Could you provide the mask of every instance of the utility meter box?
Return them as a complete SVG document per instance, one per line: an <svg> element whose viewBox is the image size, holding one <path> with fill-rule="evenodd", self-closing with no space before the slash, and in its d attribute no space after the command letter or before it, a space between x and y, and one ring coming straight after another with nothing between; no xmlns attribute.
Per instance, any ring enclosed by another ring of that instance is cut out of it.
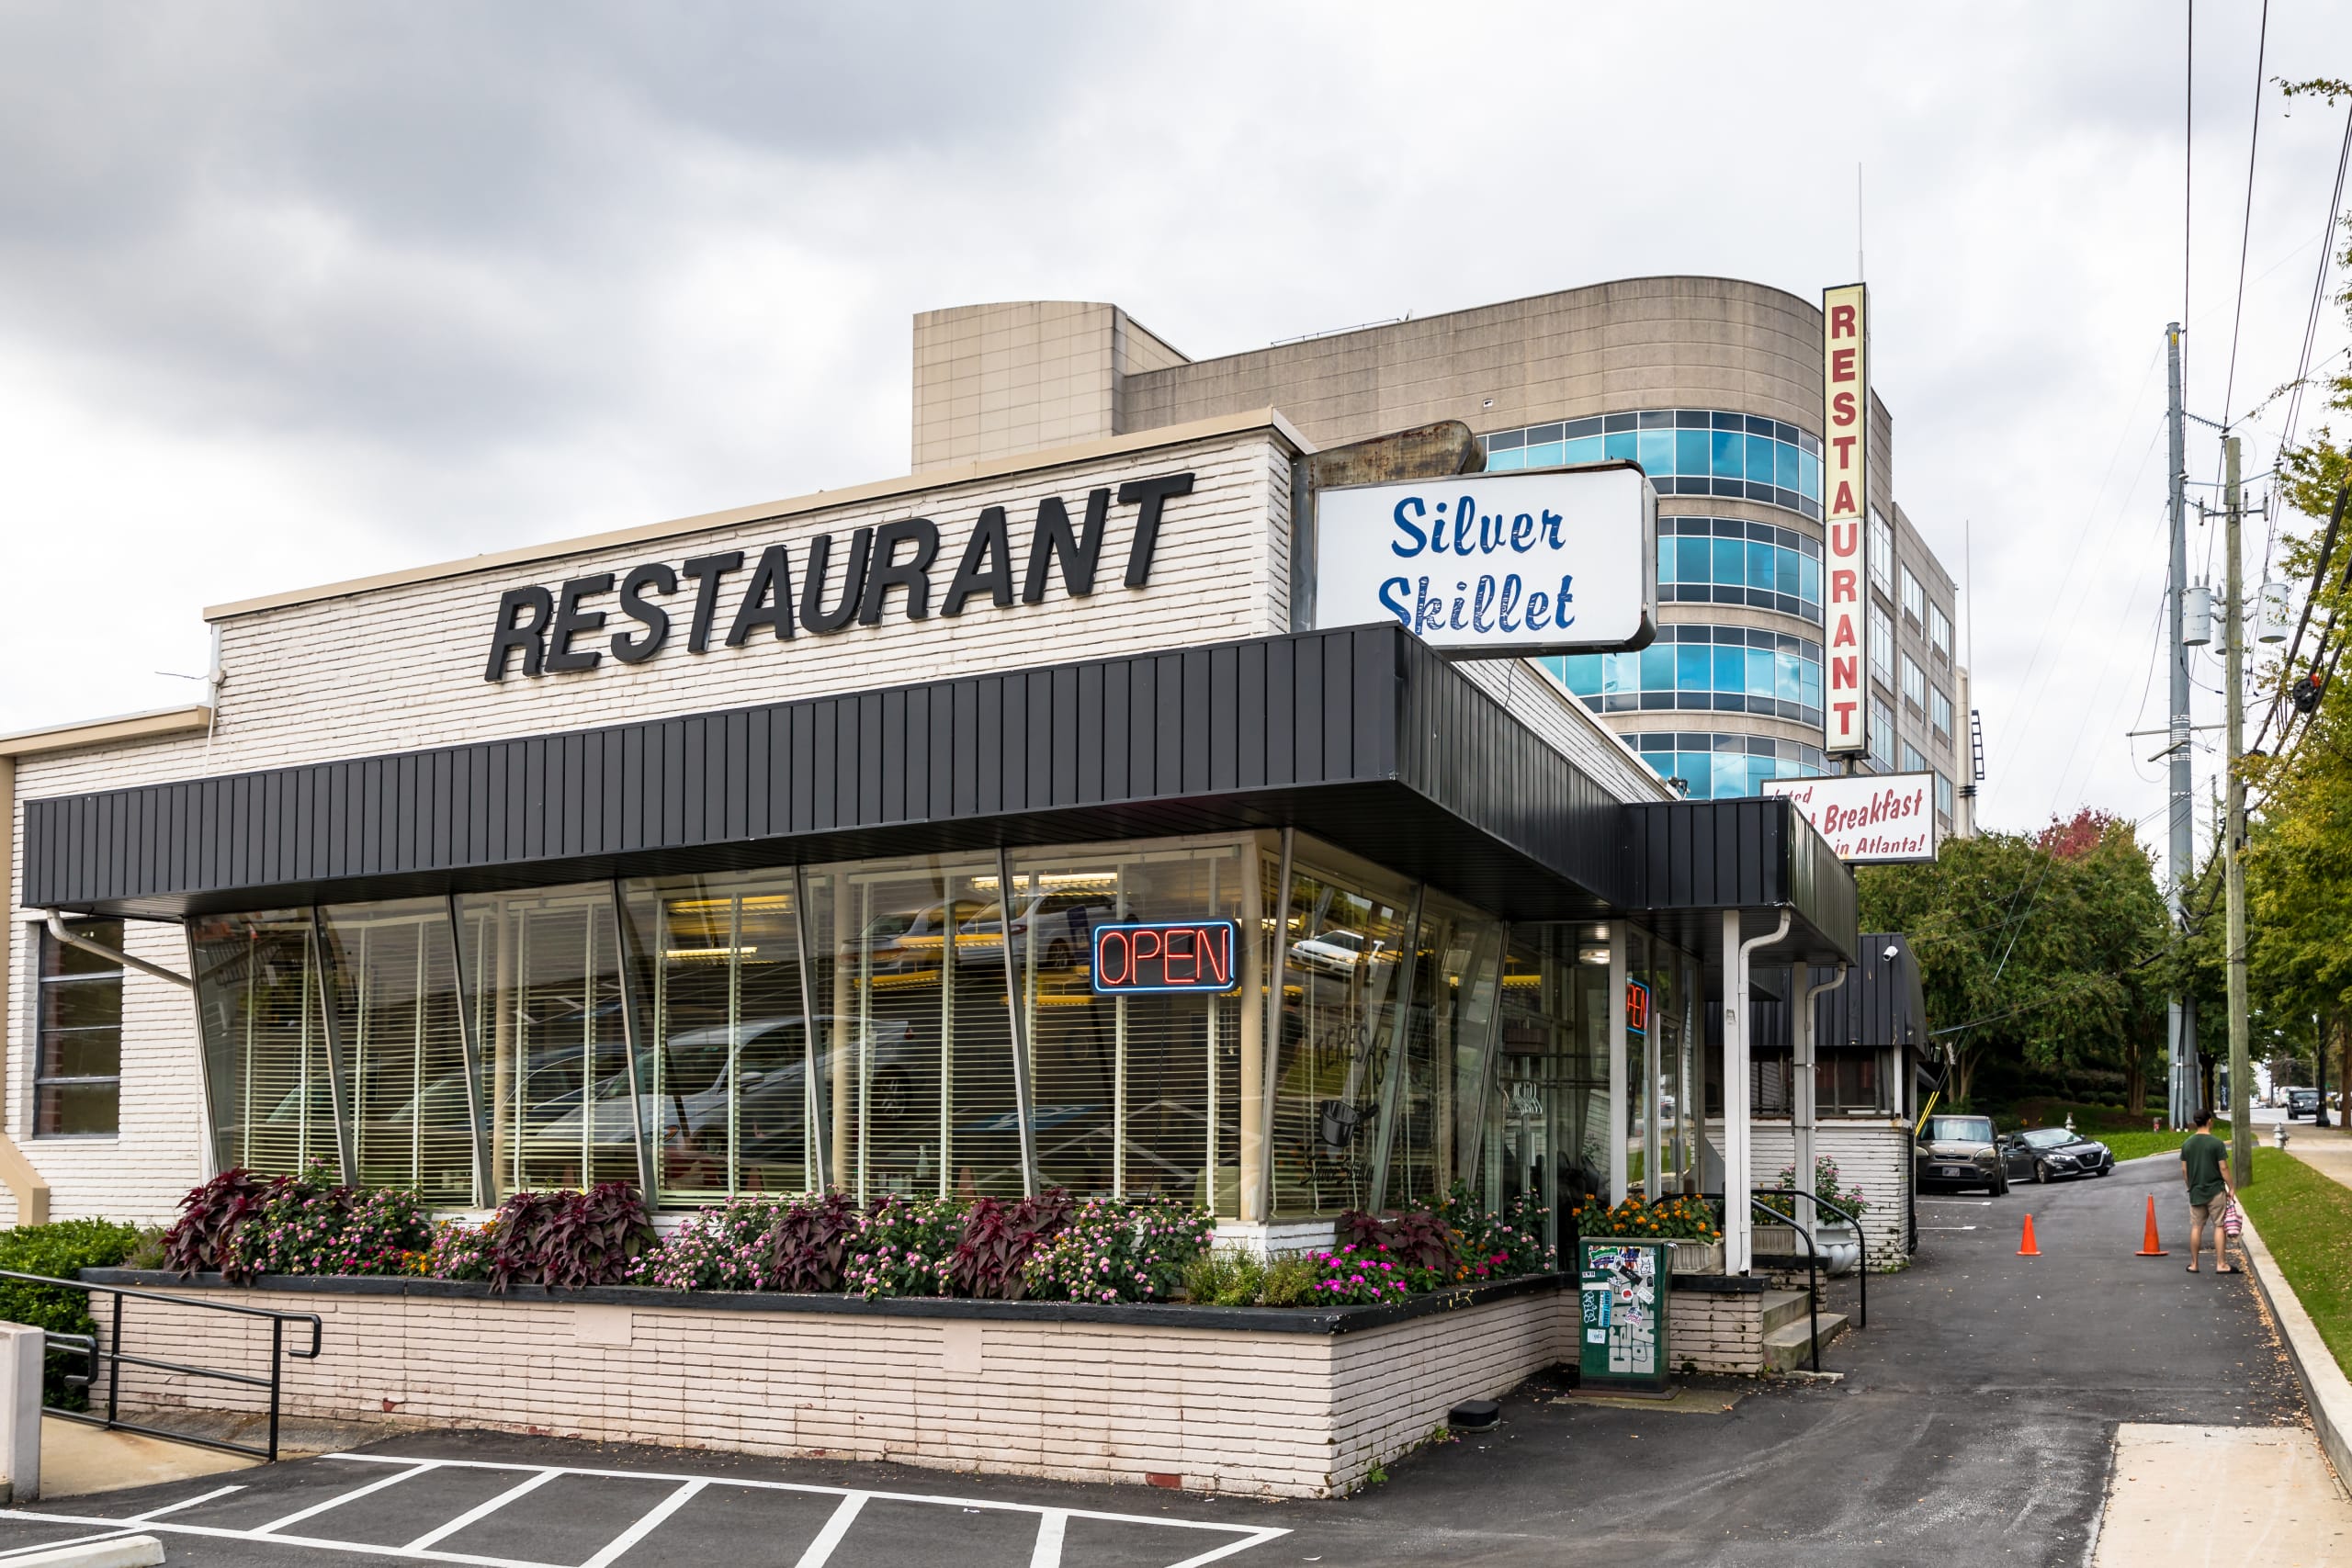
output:
<svg viewBox="0 0 2352 1568"><path fill-rule="evenodd" d="M1671 1246L1668 1241L1618 1237L1579 1238L1577 1260L1581 1298L1579 1373L1580 1387L1661 1394L1669 1393L1668 1332Z"/></svg>

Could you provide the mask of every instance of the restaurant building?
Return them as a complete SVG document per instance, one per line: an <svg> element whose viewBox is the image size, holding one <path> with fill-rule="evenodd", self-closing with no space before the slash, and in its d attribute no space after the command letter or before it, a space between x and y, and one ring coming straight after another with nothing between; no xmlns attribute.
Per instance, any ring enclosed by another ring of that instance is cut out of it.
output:
<svg viewBox="0 0 2352 1568"><path fill-rule="evenodd" d="M1451 659L1396 622L1301 616L1299 496L1363 465L1263 407L922 464L912 477L211 606L216 672L205 705L0 739L12 837L5 1216L160 1220L206 1174L234 1167L418 1188L448 1212L483 1211L516 1190L625 1179L669 1213L755 1193L1160 1195L1206 1205L1228 1235L1275 1247L1328 1234L1340 1212L1437 1198L1458 1180L1489 1201L1690 1190L1749 1158L1751 1054L1788 1036L1792 964L1833 974L1858 956L1852 875L1787 800L1682 798L1603 717L1526 657ZM1460 439L1374 452L1387 479L1477 470L1491 455ZM1747 1263L1735 1204L1732 1271Z"/></svg>

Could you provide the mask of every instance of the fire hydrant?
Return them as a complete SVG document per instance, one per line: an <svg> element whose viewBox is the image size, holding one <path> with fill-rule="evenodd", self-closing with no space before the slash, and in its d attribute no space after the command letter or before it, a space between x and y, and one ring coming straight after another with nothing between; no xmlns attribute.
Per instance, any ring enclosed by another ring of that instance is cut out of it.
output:
<svg viewBox="0 0 2352 1568"><path fill-rule="evenodd" d="M2289 1142L2289 1130L2285 1122L2276 1124L2275 1131L2276 1147L2281 1150L2287 1149Z"/></svg>

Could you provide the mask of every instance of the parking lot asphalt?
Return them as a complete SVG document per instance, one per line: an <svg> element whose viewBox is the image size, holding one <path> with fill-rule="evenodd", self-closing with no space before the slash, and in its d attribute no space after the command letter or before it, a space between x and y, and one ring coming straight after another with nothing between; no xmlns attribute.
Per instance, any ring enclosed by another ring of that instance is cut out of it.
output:
<svg viewBox="0 0 2352 1568"><path fill-rule="evenodd" d="M2300 1419L2301 1398L2245 1277L2185 1274L2185 1207L2173 1161L2133 1161L2105 1180L1921 1201L1922 1250L1911 1270L1872 1281L1870 1324L1824 1356L1837 1382L1705 1382L1707 1409L1634 1409L1571 1401L1543 1379L1507 1398L1503 1426L1396 1461L1383 1481L1347 1499L1272 1503L837 1461L785 1461L472 1432L404 1435L343 1455L0 1513L0 1551L142 1528L161 1534L175 1563L257 1566L371 1560L633 1568L667 1564L1081 1565L1454 1562L1549 1565L1599 1552L1667 1564L1826 1565L1970 1560L2037 1564L2082 1562L2104 1491L2117 1422L2279 1425ZM2154 1191L2171 1258L2138 1258L2143 1203ZM2019 1225L2031 1212L2042 1256L2017 1257Z"/></svg>

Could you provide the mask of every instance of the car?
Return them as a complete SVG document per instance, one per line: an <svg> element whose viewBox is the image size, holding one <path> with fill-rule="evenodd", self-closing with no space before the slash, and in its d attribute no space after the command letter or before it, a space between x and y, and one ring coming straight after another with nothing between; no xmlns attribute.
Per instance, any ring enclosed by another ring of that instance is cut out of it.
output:
<svg viewBox="0 0 2352 1568"><path fill-rule="evenodd" d="M2287 1090L2286 1106L2286 1119L2290 1121L2307 1115L2316 1117L2319 1108L2319 1091L2314 1088L2290 1088Z"/></svg>
<svg viewBox="0 0 2352 1568"><path fill-rule="evenodd" d="M2115 1159L2107 1145L2066 1128L2030 1129L1999 1140L2005 1172L2012 1178L2044 1183L2053 1179L2078 1177L2103 1177L2112 1172Z"/></svg>
<svg viewBox="0 0 2352 1568"><path fill-rule="evenodd" d="M1922 1191L1932 1188L1981 1189L1996 1196L2007 1194L2009 1175L2002 1159L1991 1117L1980 1115L1938 1114L1928 1117L1915 1143L1915 1186Z"/></svg>
<svg viewBox="0 0 2352 1568"><path fill-rule="evenodd" d="M1012 929L1013 960L1017 964L1028 962L1034 942L1040 966L1050 972L1091 965L1093 930L1098 926L1117 920L1116 902L1110 893L1092 889L1067 889L1016 895ZM1004 940L1003 902L992 900L958 926L958 944L967 941L993 956Z"/></svg>
<svg viewBox="0 0 2352 1568"><path fill-rule="evenodd" d="M1353 974L1363 964L1378 956L1385 943L1353 931L1334 928L1291 943L1289 958L1304 966L1339 975Z"/></svg>

